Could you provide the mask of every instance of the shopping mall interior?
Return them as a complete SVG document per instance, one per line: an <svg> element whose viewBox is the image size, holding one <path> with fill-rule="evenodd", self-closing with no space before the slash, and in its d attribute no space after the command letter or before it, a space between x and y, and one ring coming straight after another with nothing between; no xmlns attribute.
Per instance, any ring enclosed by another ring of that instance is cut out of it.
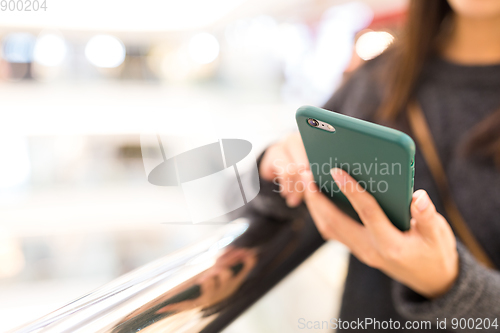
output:
<svg viewBox="0 0 500 333"><path fill-rule="evenodd" d="M141 135L154 128L172 136L240 138L251 142L257 155L269 145L296 128L294 113L301 105L323 105L350 72L363 62L377 56L397 37L406 9L406 0L183 0L103 1L45 0L32 12L10 10L10 2L3 0L0 15L0 155L0 321L3 329L10 329L50 312L141 265L195 243L228 221L221 219L199 224L191 224L176 189L153 186L148 182L141 153ZM290 317L328 318L338 311L347 265L347 249L338 243L329 243L321 248L224 330L228 333L300 331Z"/></svg>

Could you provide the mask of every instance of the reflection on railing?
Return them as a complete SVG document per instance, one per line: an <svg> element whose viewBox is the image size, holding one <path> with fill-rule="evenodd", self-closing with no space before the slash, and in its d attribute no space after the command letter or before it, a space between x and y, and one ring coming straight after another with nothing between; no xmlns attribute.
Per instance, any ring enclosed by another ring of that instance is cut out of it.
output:
<svg viewBox="0 0 500 333"><path fill-rule="evenodd" d="M13 331L18 332L95 332L124 333L141 331L146 332L219 332L317 249L323 242L312 222L305 213L298 213L294 220L280 221L255 215L234 221L223 227L214 235L195 245L160 259L125 275L46 316Z"/></svg>

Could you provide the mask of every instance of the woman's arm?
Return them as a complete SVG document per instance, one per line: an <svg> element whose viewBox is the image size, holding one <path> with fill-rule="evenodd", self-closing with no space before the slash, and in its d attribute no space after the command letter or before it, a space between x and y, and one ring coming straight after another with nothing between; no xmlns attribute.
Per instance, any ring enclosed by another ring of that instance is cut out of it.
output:
<svg viewBox="0 0 500 333"><path fill-rule="evenodd" d="M445 219L438 213L426 192L421 190L415 192L411 205L412 220L410 231L402 232L393 226L373 197L345 172L339 169L332 169L332 176L355 209L363 222L362 226L342 212L313 186L309 186L305 196L306 203L319 231L325 239L335 239L347 245L356 257L369 266L379 269L398 282L394 288L395 307L407 319L429 320L434 326L437 320L447 320L447 329L459 331L471 331L468 325L466 329L460 329L460 321L472 319L477 326L488 317L490 330L496 331L500 313L500 274L496 271L489 270L479 265L461 244L457 244L451 228ZM488 326L482 324L482 331ZM310 174L309 182L313 181Z"/></svg>

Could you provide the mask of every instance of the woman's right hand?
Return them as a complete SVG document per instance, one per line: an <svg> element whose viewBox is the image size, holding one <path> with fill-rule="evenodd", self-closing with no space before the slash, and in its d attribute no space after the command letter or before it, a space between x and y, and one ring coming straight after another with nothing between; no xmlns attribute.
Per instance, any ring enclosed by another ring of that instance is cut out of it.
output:
<svg viewBox="0 0 500 333"><path fill-rule="evenodd" d="M296 207L302 202L305 192L304 183L301 175L304 171L309 169L309 163L300 134L298 132L288 136L285 140L271 146L267 150L264 155L260 165L260 176L267 181L271 181L278 185L281 196L285 198L286 202L289 207Z"/></svg>

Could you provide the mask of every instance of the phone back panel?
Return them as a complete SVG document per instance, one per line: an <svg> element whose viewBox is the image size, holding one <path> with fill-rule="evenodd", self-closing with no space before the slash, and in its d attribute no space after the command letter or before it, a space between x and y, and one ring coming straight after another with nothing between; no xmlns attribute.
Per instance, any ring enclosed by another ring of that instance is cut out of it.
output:
<svg viewBox="0 0 500 333"><path fill-rule="evenodd" d="M410 206L413 190L415 144L409 136L399 131L386 127L337 113L310 106L303 106L297 110L296 117L298 126L306 151L314 178L320 190L331 197L332 201L346 213L359 221L359 218L347 199L340 191L333 180L330 173L331 168L337 167L346 171L354 178L370 193L374 196L386 214L395 226L404 231L410 228ZM311 126L308 122L309 117L333 125L336 132L330 132Z"/></svg>

